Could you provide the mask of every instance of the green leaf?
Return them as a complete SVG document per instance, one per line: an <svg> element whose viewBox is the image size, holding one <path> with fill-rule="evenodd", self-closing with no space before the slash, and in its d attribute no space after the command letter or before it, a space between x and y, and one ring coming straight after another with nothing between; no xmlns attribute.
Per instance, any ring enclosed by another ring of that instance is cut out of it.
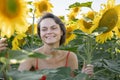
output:
<svg viewBox="0 0 120 80"><path fill-rule="evenodd" d="M23 50L8 50L6 51L2 51L4 52L0 53L0 57L6 57L7 54L9 57L9 59L15 59L20 60L25 59L30 57L37 58L43 58L41 59L49 57L41 53L31 51Z"/></svg>
<svg viewBox="0 0 120 80"><path fill-rule="evenodd" d="M79 73L74 79L75 80L86 80L86 79L88 75L83 73Z"/></svg>
<svg viewBox="0 0 120 80"><path fill-rule="evenodd" d="M77 46L61 46L58 48L55 49L62 50L66 50L74 52L76 52L77 48Z"/></svg>
<svg viewBox="0 0 120 80"><path fill-rule="evenodd" d="M3 50L5 51L0 52L0 57L5 57L7 52L7 50Z"/></svg>
<svg viewBox="0 0 120 80"><path fill-rule="evenodd" d="M75 3L70 5L69 8L80 7L90 7L91 9L91 6L92 2L81 3L77 2Z"/></svg>
<svg viewBox="0 0 120 80"><path fill-rule="evenodd" d="M49 73L47 76L47 80L72 80L74 79L70 76L71 72L71 69L68 67L62 67L55 69L58 71L54 73Z"/></svg>
<svg viewBox="0 0 120 80"><path fill-rule="evenodd" d="M31 57L35 58L39 58L43 59L48 57L48 56L41 53L35 52L33 53L32 53L28 56Z"/></svg>
<svg viewBox="0 0 120 80"><path fill-rule="evenodd" d="M33 71L22 71L24 72L16 71L9 71L7 74L7 75L12 77L13 79L14 80L39 80L42 76L43 75L35 71L31 72Z"/></svg>
<svg viewBox="0 0 120 80"><path fill-rule="evenodd" d="M20 60L28 58L28 54L30 53L25 50L8 50L9 54L8 52L9 56L9 59L15 59Z"/></svg>
<svg viewBox="0 0 120 80"><path fill-rule="evenodd" d="M120 63L116 61L110 60L103 59L105 60L103 60L104 62L104 67L113 72L120 74Z"/></svg>

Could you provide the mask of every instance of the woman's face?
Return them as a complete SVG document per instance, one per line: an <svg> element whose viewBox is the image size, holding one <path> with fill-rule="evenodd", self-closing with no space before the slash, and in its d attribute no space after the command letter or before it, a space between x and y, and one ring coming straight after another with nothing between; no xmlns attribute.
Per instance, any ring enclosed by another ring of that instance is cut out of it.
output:
<svg viewBox="0 0 120 80"><path fill-rule="evenodd" d="M40 25L40 35L43 42L47 44L59 44L60 42L61 37L63 33L62 32L59 25L55 23L55 21L51 18L45 18L47 19L43 19L39 25Z"/></svg>

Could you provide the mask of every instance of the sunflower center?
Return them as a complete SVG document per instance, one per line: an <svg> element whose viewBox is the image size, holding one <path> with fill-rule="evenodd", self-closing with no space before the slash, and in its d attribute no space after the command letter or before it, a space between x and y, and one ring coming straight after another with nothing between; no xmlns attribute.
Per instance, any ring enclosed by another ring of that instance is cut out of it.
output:
<svg viewBox="0 0 120 80"><path fill-rule="evenodd" d="M83 24L86 29L90 29L92 25L92 23L91 22L87 22L83 20Z"/></svg>
<svg viewBox="0 0 120 80"><path fill-rule="evenodd" d="M70 37L72 33L71 32L73 31L72 28L68 28L67 31L66 38L69 38Z"/></svg>
<svg viewBox="0 0 120 80"><path fill-rule="evenodd" d="M75 7L73 10L74 13L77 13L78 12L80 8L79 7Z"/></svg>
<svg viewBox="0 0 120 80"><path fill-rule="evenodd" d="M99 23L99 26L102 27L107 27L108 28L107 31L108 32L112 30L115 26L118 20L118 15L115 9L113 8L111 9L110 9L104 13Z"/></svg>
<svg viewBox="0 0 120 80"><path fill-rule="evenodd" d="M43 1L39 4L38 8L40 13L41 12L42 14L43 11L47 11L48 10L48 6L47 2Z"/></svg>
<svg viewBox="0 0 120 80"><path fill-rule="evenodd" d="M17 0L2 0L1 2L2 6L0 8L1 12L5 17L10 18L16 18L14 17L18 16L19 5Z"/></svg>

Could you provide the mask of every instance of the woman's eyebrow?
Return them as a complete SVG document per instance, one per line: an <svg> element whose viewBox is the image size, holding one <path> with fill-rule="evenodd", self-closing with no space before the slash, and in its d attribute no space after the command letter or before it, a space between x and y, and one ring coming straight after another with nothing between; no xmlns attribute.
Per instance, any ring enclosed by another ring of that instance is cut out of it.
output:
<svg viewBox="0 0 120 80"><path fill-rule="evenodd" d="M57 24L53 25L50 27L59 26Z"/></svg>
<svg viewBox="0 0 120 80"><path fill-rule="evenodd" d="M43 26L42 28L47 28L47 26Z"/></svg>
<svg viewBox="0 0 120 80"><path fill-rule="evenodd" d="M51 26L50 27L58 26L59 25L55 24ZM44 26L41 28L47 28L49 26Z"/></svg>

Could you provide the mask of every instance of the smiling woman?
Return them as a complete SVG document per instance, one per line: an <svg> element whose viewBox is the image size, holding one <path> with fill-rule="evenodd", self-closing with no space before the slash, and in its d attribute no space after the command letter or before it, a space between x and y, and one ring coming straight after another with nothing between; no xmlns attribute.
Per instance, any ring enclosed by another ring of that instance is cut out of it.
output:
<svg viewBox="0 0 120 80"><path fill-rule="evenodd" d="M19 71L30 70L34 68L34 70L51 69L55 69L61 67L69 67L73 70L78 69L78 60L76 54L72 52L63 50L58 50L54 48L59 48L61 44L62 45L65 42L66 30L64 25L62 21L56 16L50 13L47 13L43 15L40 19L38 23L38 34L41 39L42 39L43 45L40 47L34 50L36 52L42 53L46 55L51 56L49 59L42 59L30 58L26 60L24 61L26 62L21 63L18 69ZM87 66L83 72L85 72L87 74L93 74L93 67L89 67L89 69L86 68L88 68ZM73 76L73 73L72 74Z"/></svg>

